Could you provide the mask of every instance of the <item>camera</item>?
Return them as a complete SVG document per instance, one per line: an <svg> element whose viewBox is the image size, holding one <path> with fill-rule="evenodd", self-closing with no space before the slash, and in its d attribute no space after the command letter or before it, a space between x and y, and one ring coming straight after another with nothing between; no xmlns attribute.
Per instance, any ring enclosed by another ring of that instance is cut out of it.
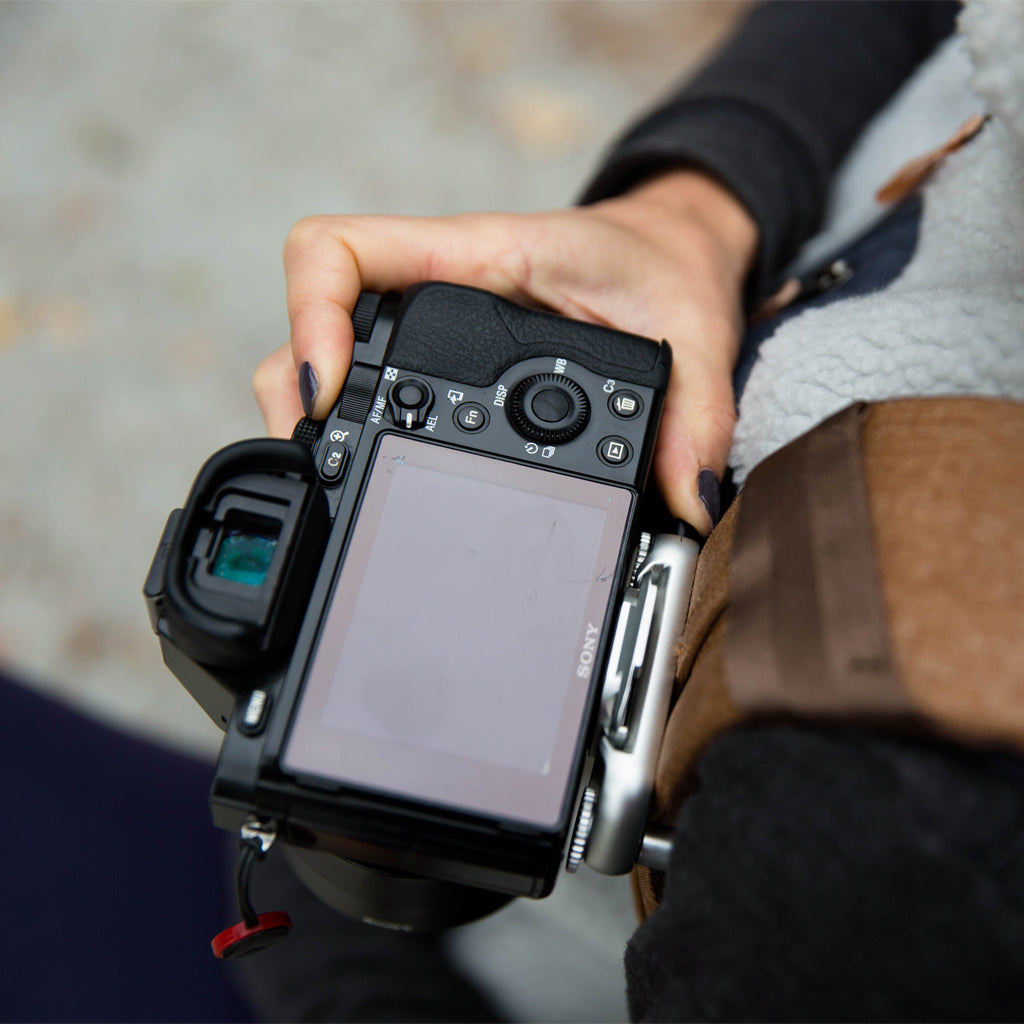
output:
<svg viewBox="0 0 1024 1024"><path fill-rule="evenodd" d="M184 507L171 513L143 590L166 664L224 733L209 797L215 824L268 844L280 838L301 878L330 904L365 920L413 930L473 919L513 897L548 895L563 864L625 874L641 852L653 775L698 548L695 542L671 531L651 536L644 495L672 360L669 345L532 309L476 289L429 281L398 294L362 293L353 315L354 355L343 391L325 422L300 421L291 440L247 440L218 451L200 470Z"/></svg>

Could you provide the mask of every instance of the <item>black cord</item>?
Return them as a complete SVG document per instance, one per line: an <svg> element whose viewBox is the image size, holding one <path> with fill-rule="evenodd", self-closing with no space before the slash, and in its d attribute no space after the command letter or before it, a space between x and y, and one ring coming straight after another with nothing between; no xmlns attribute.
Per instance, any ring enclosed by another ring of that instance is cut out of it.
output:
<svg viewBox="0 0 1024 1024"><path fill-rule="evenodd" d="M236 874L235 878L237 903L245 925L249 928L255 928L259 922L258 916L254 910L250 901L248 892L250 875L254 862L261 861L264 857L262 846L257 838L247 840L243 839L239 841L238 856L236 860Z"/></svg>

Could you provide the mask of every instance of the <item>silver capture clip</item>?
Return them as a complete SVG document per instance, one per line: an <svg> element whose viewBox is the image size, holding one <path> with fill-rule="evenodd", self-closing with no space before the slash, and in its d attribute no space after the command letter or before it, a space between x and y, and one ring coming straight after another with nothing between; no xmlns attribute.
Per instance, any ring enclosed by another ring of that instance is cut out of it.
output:
<svg viewBox="0 0 1024 1024"><path fill-rule="evenodd" d="M642 851L645 860L663 863L669 847L662 836L645 844L645 830L656 765L674 683L677 653L688 609L699 548L694 540L664 533L655 537L645 558L641 553L632 584L625 593L617 622L602 695L601 734L594 770L571 844L575 867L583 860L595 870L609 875L629 873Z"/></svg>

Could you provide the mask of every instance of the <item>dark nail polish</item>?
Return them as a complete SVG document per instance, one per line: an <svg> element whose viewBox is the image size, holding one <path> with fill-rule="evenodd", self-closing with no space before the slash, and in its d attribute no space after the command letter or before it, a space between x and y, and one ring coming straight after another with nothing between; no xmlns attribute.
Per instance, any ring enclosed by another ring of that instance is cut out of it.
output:
<svg viewBox="0 0 1024 1024"><path fill-rule="evenodd" d="M707 468L703 468L698 475L698 496L710 516L713 525L717 524L720 518L720 506L721 498L720 483L715 473Z"/></svg>
<svg viewBox="0 0 1024 1024"><path fill-rule="evenodd" d="M298 376L298 384L301 403L306 416L312 418L319 385L316 373L311 364L307 361L300 366Z"/></svg>

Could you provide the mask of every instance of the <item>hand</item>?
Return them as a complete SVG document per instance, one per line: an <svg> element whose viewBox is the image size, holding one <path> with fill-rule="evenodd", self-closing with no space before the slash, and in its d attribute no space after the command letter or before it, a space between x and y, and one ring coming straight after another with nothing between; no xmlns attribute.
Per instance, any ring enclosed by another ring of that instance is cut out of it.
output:
<svg viewBox="0 0 1024 1024"><path fill-rule="evenodd" d="M353 334L350 316L360 291L399 290L423 280L441 280L478 287L580 319L670 342L673 350L673 365L654 465L655 476L672 512L707 534L717 513L717 485L725 468L735 422L731 377L742 327L742 288L757 246L757 229L743 206L722 186L696 171L671 171L619 197L586 207L531 214L471 214L442 218L316 216L299 221L288 235L284 256L291 341L262 362L253 377L256 397L271 435L288 436L301 414L324 418L339 394L351 360Z"/></svg>

